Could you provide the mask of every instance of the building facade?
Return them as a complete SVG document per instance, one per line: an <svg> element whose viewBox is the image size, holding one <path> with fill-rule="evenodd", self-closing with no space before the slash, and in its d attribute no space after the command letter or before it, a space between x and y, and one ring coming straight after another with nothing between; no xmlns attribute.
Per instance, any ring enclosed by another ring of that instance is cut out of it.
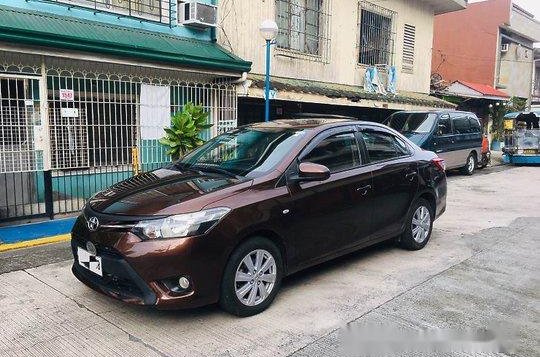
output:
<svg viewBox="0 0 540 357"><path fill-rule="evenodd" d="M170 125L170 116L188 102L203 105L210 114L210 122L215 125L204 135L211 136L236 126L237 108L236 80L250 70L250 64L217 45L215 41L215 29L206 22L216 22L215 5L211 0L198 1L199 18L189 19L192 14L185 11L189 5L172 0L0 0L0 224L15 220L26 220L39 217L56 217L79 211L87 198L96 192L141 171L160 166L170 160L158 141L164 134L163 128Z"/></svg>
<svg viewBox="0 0 540 357"><path fill-rule="evenodd" d="M534 43L540 41L540 24L532 15L509 0L487 0L482 2L469 4L466 10L436 16L432 58L432 70L435 76L439 77L448 83L456 81L465 81L481 85L487 85L502 91L511 96L530 98L532 90L534 66Z"/></svg>
<svg viewBox="0 0 540 357"><path fill-rule="evenodd" d="M276 0L267 1L239 0L221 0L219 7L221 27L218 31L218 42L224 47L239 56L253 62L252 70L247 80L239 86L239 121L246 122L261 120L265 61L264 41L259 34L259 24L266 19L275 19L280 31L271 50L271 82L275 97L272 103L272 117L295 112L316 112L352 115L361 119L380 120L388 115L388 110L407 109L424 109L448 106L448 103L429 96L430 84L430 64L434 15L464 9L467 1L390 0L382 2L374 2L351 0ZM374 79L377 90L373 91L365 83ZM389 83L397 85L397 92L393 94ZM377 75L373 76L373 68L377 68ZM366 69L371 76L366 77Z"/></svg>
<svg viewBox="0 0 540 357"><path fill-rule="evenodd" d="M534 60L535 64L534 67L534 77L533 94L531 102L531 104L538 108L540 107L540 48L535 48L534 53Z"/></svg>

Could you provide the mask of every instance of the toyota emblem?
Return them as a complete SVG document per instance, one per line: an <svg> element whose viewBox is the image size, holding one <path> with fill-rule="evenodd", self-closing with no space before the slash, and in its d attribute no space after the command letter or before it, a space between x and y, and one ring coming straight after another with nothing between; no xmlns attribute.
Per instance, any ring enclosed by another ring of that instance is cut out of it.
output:
<svg viewBox="0 0 540 357"><path fill-rule="evenodd" d="M88 252L89 253L94 256L98 255L97 254L97 250L95 246L92 242L88 241L86 244L86 248Z"/></svg>
<svg viewBox="0 0 540 357"><path fill-rule="evenodd" d="M96 231L98 228L100 223L97 217L90 217L87 221L87 225L89 230L92 231Z"/></svg>

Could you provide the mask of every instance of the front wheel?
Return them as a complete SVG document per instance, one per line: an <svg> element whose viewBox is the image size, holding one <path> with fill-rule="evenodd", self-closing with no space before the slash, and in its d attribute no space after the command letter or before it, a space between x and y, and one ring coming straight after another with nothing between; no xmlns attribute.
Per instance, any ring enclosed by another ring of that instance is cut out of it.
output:
<svg viewBox="0 0 540 357"><path fill-rule="evenodd" d="M274 243L264 237L254 237L243 243L233 252L226 266L222 282L219 305L226 311L232 314L243 317L257 314L265 310L272 302L279 290L283 273L283 265L281 253Z"/></svg>
<svg viewBox="0 0 540 357"><path fill-rule="evenodd" d="M424 199L419 199L413 206L409 215L405 231L400 238L400 245L404 248L410 250L420 250L426 245L430 238L432 231L434 213L432 208L428 201Z"/></svg>
<svg viewBox="0 0 540 357"><path fill-rule="evenodd" d="M466 164L461 170L463 174L468 175L473 175L474 172L477 166L477 162L476 157L472 152L468 157L466 163Z"/></svg>

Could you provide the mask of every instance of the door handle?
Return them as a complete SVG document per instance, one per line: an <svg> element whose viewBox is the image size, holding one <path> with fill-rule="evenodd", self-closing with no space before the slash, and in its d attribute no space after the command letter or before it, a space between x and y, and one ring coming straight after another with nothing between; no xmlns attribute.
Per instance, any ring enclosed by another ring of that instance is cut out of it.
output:
<svg viewBox="0 0 540 357"><path fill-rule="evenodd" d="M444 150L441 149L439 149L435 151L437 152L435 153L440 153Z"/></svg>
<svg viewBox="0 0 540 357"><path fill-rule="evenodd" d="M367 186L360 187L356 189L357 192L361 192L361 193L364 197L372 187L371 185L365 185Z"/></svg>
<svg viewBox="0 0 540 357"><path fill-rule="evenodd" d="M417 174L416 170L408 173L404 176L410 181L413 181Z"/></svg>

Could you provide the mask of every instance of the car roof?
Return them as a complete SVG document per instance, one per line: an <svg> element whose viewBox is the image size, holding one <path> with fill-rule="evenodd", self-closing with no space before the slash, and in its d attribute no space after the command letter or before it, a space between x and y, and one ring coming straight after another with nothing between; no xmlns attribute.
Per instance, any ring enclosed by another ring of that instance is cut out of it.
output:
<svg viewBox="0 0 540 357"><path fill-rule="evenodd" d="M394 113L433 113L437 114L456 113L461 113L472 114L476 115L473 112L456 110L444 109L446 110L429 110L409 111L398 111Z"/></svg>
<svg viewBox="0 0 540 357"><path fill-rule="evenodd" d="M300 119L280 119L274 120L267 122L260 122L249 125L247 127L260 128L272 128L295 129L303 129L314 128L327 125L354 122L350 119L321 118L302 118Z"/></svg>
<svg viewBox="0 0 540 357"><path fill-rule="evenodd" d="M319 129L321 130L333 127L337 127L347 125L360 125L375 126L383 128L389 128L382 124L374 122L362 121L353 119L345 118L342 119L333 117L318 117L316 118L286 119L279 119L268 122L260 122L251 124L244 126L256 129L291 129L295 130L306 129Z"/></svg>

